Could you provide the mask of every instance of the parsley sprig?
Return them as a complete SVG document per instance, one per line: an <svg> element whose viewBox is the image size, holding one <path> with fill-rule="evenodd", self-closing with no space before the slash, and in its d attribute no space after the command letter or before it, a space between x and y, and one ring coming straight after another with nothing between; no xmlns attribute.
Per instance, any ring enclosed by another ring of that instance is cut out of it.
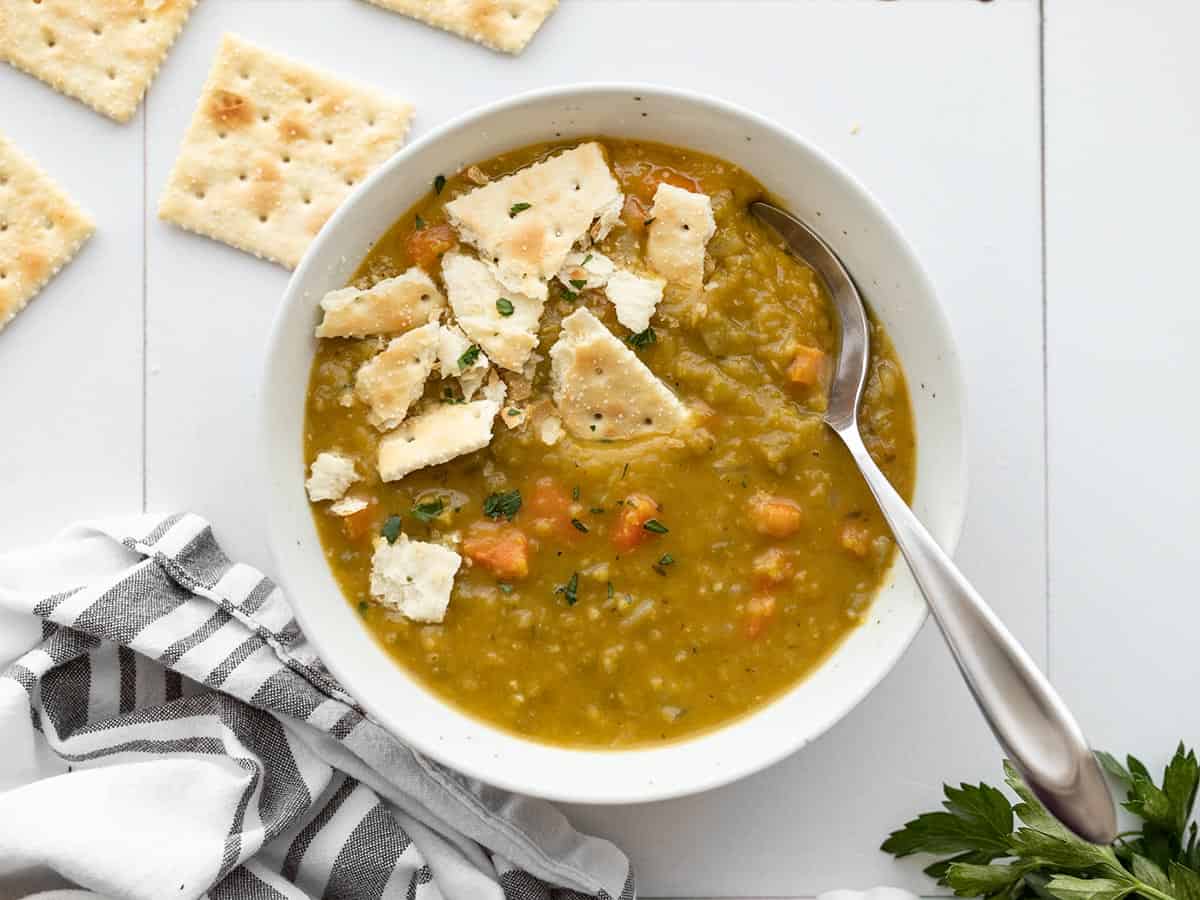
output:
<svg viewBox="0 0 1200 900"><path fill-rule="evenodd" d="M493 519L507 518L511 522L522 506L522 499L519 489L514 489L510 491L490 494L485 500L483 506L483 511L486 516Z"/></svg>
<svg viewBox="0 0 1200 900"><path fill-rule="evenodd" d="M959 895L1010 900L1049 898L1056 900L1122 900L1135 894L1148 900L1198 900L1200 896L1200 847L1197 824L1191 821L1200 775L1196 754L1181 743L1164 771L1161 786L1156 785L1145 765L1131 755L1124 766L1108 753L1096 754L1106 771L1128 791L1124 807L1143 821L1141 829L1123 833L1112 846L1096 846L1075 836L1049 814L1007 761L1004 767L1006 783L1020 800L1013 805L1002 791L985 784L944 786L944 810L921 814L890 835L881 848L898 857L921 853L948 855L923 870Z"/></svg>

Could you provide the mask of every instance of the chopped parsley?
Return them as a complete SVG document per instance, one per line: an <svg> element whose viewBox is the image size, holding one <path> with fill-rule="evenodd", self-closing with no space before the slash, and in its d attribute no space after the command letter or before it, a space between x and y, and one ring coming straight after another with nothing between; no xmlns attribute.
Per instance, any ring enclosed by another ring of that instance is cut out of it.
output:
<svg viewBox="0 0 1200 900"><path fill-rule="evenodd" d="M421 521L427 524L442 514L445 508L445 504L443 499L439 497L434 500L416 504L411 511L411 515Z"/></svg>
<svg viewBox="0 0 1200 900"><path fill-rule="evenodd" d="M508 298L499 298L496 302L496 308L500 315L506 317L513 315L514 311L514 305Z"/></svg>
<svg viewBox="0 0 1200 900"><path fill-rule="evenodd" d="M423 230L425 227L425 221L419 214L415 216L414 225L414 229L417 231Z"/></svg>
<svg viewBox="0 0 1200 900"><path fill-rule="evenodd" d="M620 479L624 479L627 475L630 469L630 465L627 461L624 465Z"/></svg>
<svg viewBox="0 0 1200 900"><path fill-rule="evenodd" d="M515 218L516 215L531 208L531 204L526 202L519 202L512 205L509 210L509 214L510 218Z"/></svg>
<svg viewBox="0 0 1200 900"><path fill-rule="evenodd" d="M450 387L446 387L443 391L442 401L447 404L461 404L466 402L464 399L455 397L453 391Z"/></svg>
<svg viewBox="0 0 1200 900"><path fill-rule="evenodd" d="M497 584L501 591L506 594L511 594L513 591L513 585L506 583L501 582Z"/></svg>
<svg viewBox="0 0 1200 900"><path fill-rule="evenodd" d="M490 494L484 501L483 510L485 516L494 519L506 518L511 522L523 504L519 488L511 491Z"/></svg>
<svg viewBox="0 0 1200 900"><path fill-rule="evenodd" d="M357 603L358 612L363 615L365 615L369 608L369 603L364 600Z"/></svg>
<svg viewBox="0 0 1200 900"><path fill-rule="evenodd" d="M472 345L458 358L458 365L461 370L465 370L475 363L480 356L481 350L478 345Z"/></svg>
<svg viewBox="0 0 1200 900"><path fill-rule="evenodd" d="M578 294L560 283L559 285L560 295L565 299L572 302L578 299Z"/></svg>
<svg viewBox="0 0 1200 900"><path fill-rule="evenodd" d="M570 279L569 284L574 288L580 291L584 289L587 283L586 279Z"/></svg>
<svg viewBox="0 0 1200 900"><path fill-rule="evenodd" d="M647 327L645 330L631 335L626 338L627 342L634 347L640 349L656 343L657 337L653 327Z"/></svg>
<svg viewBox="0 0 1200 900"><path fill-rule="evenodd" d="M593 514L603 514L606 510L602 507L591 507L589 511Z"/></svg>
<svg viewBox="0 0 1200 900"><path fill-rule="evenodd" d="M672 555L668 553L663 555L658 561L659 565L666 566L672 565L675 561Z"/></svg>
<svg viewBox="0 0 1200 900"><path fill-rule="evenodd" d="M581 262L581 266L585 266L591 260L593 255L590 253L588 253Z"/></svg>
<svg viewBox="0 0 1200 900"><path fill-rule="evenodd" d="M646 521L642 526L644 530L657 534L666 534L669 530L665 525L656 519L653 518Z"/></svg>
<svg viewBox="0 0 1200 900"><path fill-rule="evenodd" d="M571 576L566 585L557 587L554 593L563 593L568 606L574 606L578 599L577 595L579 576L577 571Z"/></svg>
<svg viewBox="0 0 1200 900"><path fill-rule="evenodd" d="M507 410L507 415L511 417L515 416L519 416L521 414L521 410L517 408L511 408Z"/></svg>
<svg viewBox="0 0 1200 900"><path fill-rule="evenodd" d="M643 225L648 228L655 220L653 216L644 220Z"/></svg>
<svg viewBox="0 0 1200 900"><path fill-rule="evenodd" d="M607 582L607 596L609 600L613 599L615 591L612 582Z"/></svg>
<svg viewBox="0 0 1200 900"><path fill-rule="evenodd" d="M389 544L394 544L401 532L402 526L402 520L400 516L393 514L388 517L381 529L381 535L387 540Z"/></svg>
<svg viewBox="0 0 1200 900"><path fill-rule="evenodd" d="M571 523L574 528L582 533L588 533L589 531L588 527L580 520L572 518Z"/></svg>
<svg viewBox="0 0 1200 900"><path fill-rule="evenodd" d="M581 490L579 485L575 485L572 490L572 499L577 502L580 498L581 494Z"/></svg>
<svg viewBox="0 0 1200 900"><path fill-rule="evenodd" d="M436 194L440 195L446 184L446 179L444 175L438 174L433 181L433 186Z"/></svg>

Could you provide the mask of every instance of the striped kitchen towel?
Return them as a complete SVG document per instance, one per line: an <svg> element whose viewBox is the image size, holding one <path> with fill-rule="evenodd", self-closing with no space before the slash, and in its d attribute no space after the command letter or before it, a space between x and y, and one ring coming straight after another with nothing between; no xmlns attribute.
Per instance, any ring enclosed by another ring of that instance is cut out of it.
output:
<svg viewBox="0 0 1200 900"><path fill-rule="evenodd" d="M0 896L6 876L47 868L73 883L113 898L248 900L287 898L444 898L450 900L633 899L634 881L625 856L609 842L581 835L548 803L511 795L458 775L415 753L373 722L327 672L301 632L281 591L259 571L226 558L205 521L191 514L77 525L44 547L0 557Z"/></svg>

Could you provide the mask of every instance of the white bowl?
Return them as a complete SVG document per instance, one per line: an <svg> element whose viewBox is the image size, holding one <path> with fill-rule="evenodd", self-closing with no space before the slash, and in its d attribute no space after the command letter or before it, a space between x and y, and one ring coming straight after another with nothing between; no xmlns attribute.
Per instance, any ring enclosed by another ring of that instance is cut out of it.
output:
<svg viewBox="0 0 1200 900"><path fill-rule="evenodd" d="M336 677L379 722L419 751L460 772L506 789L563 801L631 804L706 790L748 775L799 749L837 722L879 682L907 648L925 619L926 607L902 561L893 566L867 618L813 675L767 706L713 732L656 748L618 751L568 750L524 740L461 713L420 685L378 647L342 595L327 567L305 496L302 436L305 394L316 343L313 335L318 301L327 291L343 286L377 239L429 188L434 176L521 146L558 138L597 135L660 141L702 151L737 163L763 183L786 207L818 230L838 252L890 334L908 377L919 444L914 509L944 548L952 550L960 531L965 502L963 383L950 331L927 277L904 238L870 194L839 166L803 139L750 112L701 96L658 86L601 84L565 87L526 94L464 115L403 149L358 188L319 233L288 286L269 341L261 413L270 541L280 583L289 595L302 627Z"/></svg>

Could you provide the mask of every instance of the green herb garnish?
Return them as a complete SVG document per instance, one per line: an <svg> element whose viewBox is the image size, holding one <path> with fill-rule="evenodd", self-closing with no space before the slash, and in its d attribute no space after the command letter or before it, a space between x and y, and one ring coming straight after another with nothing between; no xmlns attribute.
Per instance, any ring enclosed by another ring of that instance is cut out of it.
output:
<svg viewBox="0 0 1200 900"><path fill-rule="evenodd" d="M509 491L490 494L484 501L483 510L485 516L494 519L506 518L511 522L523 504L519 488Z"/></svg>
<svg viewBox="0 0 1200 900"><path fill-rule="evenodd" d="M588 253L581 262L581 266L585 266L592 258L593 254Z"/></svg>
<svg viewBox="0 0 1200 900"><path fill-rule="evenodd" d="M389 544L394 544L401 532L402 526L402 520L401 516L393 514L388 517L381 529L381 535L387 540Z"/></svg>
<svg viewBox="0 0 1200 900"><path fill-rule="evenodd" d="M626 339L629 344L634 347L640 349L656 343L657 337L653 327L647 327L644 331L629 335Z"/></svg>
<svg viewBox="0 0 1200 900"><path fill-rule="evenodd" d="M576 301L578 298L578 294L560 283L559 286L560 295L565 299L572 302Z"/></svg>
<svg viewBox="0 0 1200 900"><path fill-rule="evenodd" d="M514 311L514 305L508 298L499 298L496 302L496 308L500 315L506 317L513 315Z"/></svg>
<svg viewBox="0 0 1200 900"><path fill-rule="evenodd" d="M572 499L577 502L579 501L581 494L581 489L579 485L575 485L572 490Z"/></svg>
<svg viewBox="0 0 1200 900"><path fill-rule="evenodd" d="M579 577L578 572L574 572L566 585L557 587L554 593L563 593L567 602L568 606L574 606L578 599L577 594Z"/></svg>
<svg viewBox="0 0 1200 900"><path fill-rule="evenodd" d="M653 216L644 220L643 225L648 228L655 220Z"/></svg>
<svg viewBox="0 0 1200 900"><path fill-rule="evenodd" d="M466 402L464 399L455 397L453 391L449 386L443 389L442 402L448 404L461 404Z"/></svg>
<svg viewBox="0 0 1200 900"><path fill-rule="evenodd" d="M589 511L593 514L603 514L606 510L602 507L591 507Z"/></svg>
<svg viewBox="0 0 1200 900"><path fill-rule="evenodd" d="M586 279L570 279L569 282L572 287L580 291L584 289L587 283Z"/></svg>
<svg viewBox="0 0 1200 900"><path fill-rule="evenodd" d="M627 461L624 465L620 479L624 479L627 475L630 469L630 465Z"/></svg>
<svg viewBox="0 0 1200 900"><path fill-rule="evenodd" d="M443 499L439 497L436 500L419 503L412 508L411 515L421 521L427 524L442 514L445 508L445 504Z"/></svg>
<svg viewBox="0 0 1200 900"><path fill-rule="evenodd" d="M433 186L436 194L440 195L446 184L446 179L444 175L438 174L433 181Z"/></svg>
<svg viewBox="0 0 1200 900"><path fill-rule="evenodd" d="M609 600L613 599L615 593L613 585L611 582L607 582L607 597Z"/></svg>
<svg viewBox="0 0 1200 900"><path fill-rule="evenodd" d="M1004 762L1005 782L1020 799L1014 805L1002 791L985 784L944 787L944 810L921 814L890 835L880 849L899 857L920 853L950 855L931 864L923 871L959 895L1011 900L1050 898L1057 900L1118 900L1136 895L1147 900L1194 900L1200 896L1200 844L1197 824L1191 821L1200 773L1195 753L1180 744L1164 772L1161 786L1156 786L1144 764L1130 755L1124 765L1106 753L1096 754L1101 765L1128 790L1124 807L1142 820L1141 828L1121 833L1112 846L1096 846L1074 835L1050 815L1008 762Z"/></svg>
<svg viewBox="0 0 1200 900"><path fill-rule="evenodd" d="M511 408L507 410L507 415L511 417L514 416L518 416L521 414L521 410L516 408Z"/></svg>
<svg viewBox="0 0 1200 900"><path fill-rule="evenodd" d="M588 533L589 531L588 527L580 520L572 518L571 523L574 528L582 533Z"/></svg>
<svg viewBox="0 0 1200 900"><path fill-rule="evenodd" d="M519 202L514 204L510 207L509 214L510 218L514 218L519 213L531 208L531 204L526 202Z"/></svg>
<svg viewBox="0 0 1200 900"><path fill-rule="evenodd" d="M477 345L472 345L458 358L458 365L460 370L464 370L474 364L479 357L482 349Z"/></svg>
<svg viewBox="0 0 1200 900"><path fill-rule="evenodd" d="M423 230L426 224L423 218L417 213L414 220L414 229L418 231Z"/></svg>
<svg viewBox="0 0 1200 900"><path fill-rule="evenodd" d="M506 594L511 594L514 588L511 584L502 582L497 584L501 591Z"/></svg>
<svg viewBox="0 0 1200 900"><path fill-rule="evenodd" d="M656 519L653 518L646 521L642 526L644 530L657 534L666 534L669 530L665 525Z"/></svg>
<svg viewBox="0 0 1200 900"><path fill-rule="evenodd" d="M358 612L362 615L366 614L369 608L369 602L365 601L360 601L357 605Z"/></svg>
<svg viewBox="0 0 1200 900"><path fill-rule="evenodd" d="M675 561L672 555L668 553L663 555L658 561L659 565L666 566L672 565Z"/></svg>

